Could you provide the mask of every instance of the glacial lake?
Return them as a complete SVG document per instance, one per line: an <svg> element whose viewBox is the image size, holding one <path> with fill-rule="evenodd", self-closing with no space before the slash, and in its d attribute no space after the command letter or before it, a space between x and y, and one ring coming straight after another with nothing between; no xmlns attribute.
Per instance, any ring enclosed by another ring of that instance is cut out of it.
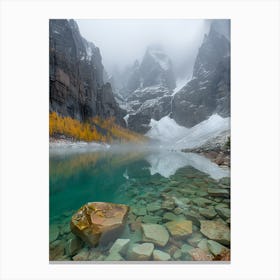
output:
<svg viewBox="0 0 280 280"><path fill-rule="evenodd" d="M165 225L169 221L182 219L193 220L192 233L188 238L178 239L170 239L166 246L158 249L169 254L171 261L192 261L191 256L187 252L188 248L198 248L199 241L210 239L201 233L198 220L217 220L230 227L230 219L229 215L230 203L229 196L211 196L208 192L209 188L223 188L229 193L229 170L221 168L206 158L200 155L158 148L132 146L128 148L116 147L98 151L70 148L55 150L50 149L49 176L50 260L67 261L77 260L82 261L106 261L109 254L110 244L105 248L92 248L85 244L72 251L68 249L70 240L75 238L70 229L71 217L80 207L89 202L109 202L129 205L130 209L125 229L120 237L130 239L130 245L143 242L143 234L138 224L144 223ZM150 205L156 204L164 207L159 209L151 209ZM225 213L215 212L216 207L224 208ZM214 213L212 218L204 212L209 211ZM123 260L128 260L127 255L122 255ZM167 198L169 203L164 203ZM225 245L229 248L229 244Z"/></svg>

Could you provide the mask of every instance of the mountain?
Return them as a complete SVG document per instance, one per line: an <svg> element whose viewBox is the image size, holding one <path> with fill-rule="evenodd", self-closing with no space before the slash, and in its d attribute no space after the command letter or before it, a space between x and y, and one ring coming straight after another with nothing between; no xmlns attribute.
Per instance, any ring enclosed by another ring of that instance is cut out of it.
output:
<svg viewBox="0 0 280 280"><path fill-rule="evenodd" d="M94 116L99 116L103 118L115 117L117 123L125 125L123 118L124 112L116 103L110 83L104 83L104 69L100 52L98 48L92 43L87 41L81 35L77 23L73 20L67 20L55 19L49 21L49 51L50 103L49 108L51 112L56 112L62 116L69 116L80 121L84 121Z"/></svg>
<svg viewBox="0 0 280 280"><path fill-rule="evenodd" d="M149 124L152 118L158 120L170 113L171 107L171 94L176 85L171 61L169 57L167 56L159 45L152 45L147 48L141 64L137 60L130 69L126 84L126 94L124 94L130 110L128 111L129 115L127 119L128 128L141 133L147 132L150 128Z"/></svg>
<svg viewBox="0 0 280 280"><path fill-rule="evenodd" d="M172 110L171 117L180 125L187 127L191 127L205 120L215 113L223 117L227 117L230 116L230 52L229 29L229 20L213 20L211 24L209 33L205 36L196 58L194 66L192 79L180 90L175 94L172 100Z"/></svg>

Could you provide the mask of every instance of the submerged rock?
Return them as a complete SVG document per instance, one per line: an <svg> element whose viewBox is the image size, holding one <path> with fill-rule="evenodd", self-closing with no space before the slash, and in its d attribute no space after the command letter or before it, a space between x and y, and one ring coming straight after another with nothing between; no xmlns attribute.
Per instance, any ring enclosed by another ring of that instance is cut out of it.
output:
<svg viewBox="0 0 280 280"><path fill-rule="evenodd" d="M173 210L175 208L175 204L173 200L171 199L170 199L163 201L163 202L161 206L162 209L171 210Z"/></svg>
<svg viewBox="0 0 280 280"><path fill-rule="evenodd" d="M147 209L149 212L153 212L161 209L161 205L157 202L153 202L147 205Z"/></svg>
<svg viewBox="0 0 280 280"><path fill-rule="evenodd" d="M169 234L165 227L161 225L155 224L142 224L143 236L143 241L148 241L160 246L165 246L167 243L169 239Z"/></svg>
<svg viewBox="0 0 280 280"><path fill-rule="evenodd" d="M72 217L71 224L70 222L71 231L91 246L94 246L98 244L106 244L110 242L115 240L121 233L124 228L125 222L129 208L128 206L121 204L117 204L101 202L92 202L86 204L79 209Z"/></svg>
<svg viewBox="0 0 280 280"><path fill-rule="evenodd" d="M79 238L75 237L68 240L66 247L66 253L68 256L72 256L76 254L82 247L83 243Z"/></svg>
<svg viewBox="0 0 280 280"><path fill-rule="evenodd" d="M173 237L178 238L184 238L192 234L192 221L186 220L179 220L175 221L172 221L165 224L168 230Z"/></svg>
<svg viewBox="0 0 280 280"><path fill-rule="evenodd" d="M56 260L64 255L64 250L65 244L61 240L57 240L50 244L49 251L49 261Z"/></svg>
<svg viewBox="0 0 280 280"><path fill-rule="evenodd" d="M73 261L88 261L89 255L90 253L87 248L85 248L83 249L71 259L75 260Z"/></svg>
<svg viewBox="0 0 280 280"><path fill-rule="evenodd" d="M207 254L206 252L199 248L195 248L191 250L190 249L189 253L194 261L212 261L213 257L211 254Z"/></svg>
<svg viewBox="0 0 280 280"><path fill-rule="evenodd" d="M187 219L192 221L194 225L199 226L200 226L200 217L196 212L188 210L187 210L183 212L184 214Z"/></svg>
<svg viewBox="0 0 280 280"><path fill-rule="evenodd" d="M208 239L202 239L197 245L197 247L201 249L207 253L210 253L208 246Z"/></svg>
<svg viewBox="0 0 280 280"><path fill-rule="evenodd" d="M154 244L152 243L144 243L142 244L134 244L131 250L128 254L128 258L129 260L140 261L145 261L150 260L152 254L154 249Z"/></svg>
<svg viewBox="0 0 280 280"><path fill-rule="evenodd" d="M153 253L153 260L158 261L167 261L171 259L171 257L168 253L158 250L154 250Z"/></svg>
<svg viewBox="0 0 280 280"><path fill-rule="evenodd" d="M204 217L208 219L213 219L217 214L214 208L213 207L209 208L211 207L207 208L199 208L199 213Z"/></svg>
<svg viewBox="0 0 280 280"><path fill-rule="evenodd" d="M188 243L192 245L193 247L197 247L198 243L205 237L199 232L194 232L192 235L187 238Z"/></svg>
<svg viewBox="0 0 280 280"><path fill-rule="evenodd" d="M201 223L201 230L200 228L201 233L210 239L216 241L225 245L229 245L230 243L230 230L228 226L219 221L200 221Z"/></svg>
<svg viewBox="0 0 280 280"><path fill-rule="evenodd" d="M130 241L130 239L117 239L112 246L109 251L110 254L117 253L121 255L125 255L127 251Z"/></svg>
<svg viewBox="0 0 280 280"><path fill-rule="evenodd" d="M220 255L221 256L226 255L230 250L226 247L217 242L216 242L212 240L208 240L207 245L208 243L208 247L211 252L214 256Z"/></svg>
<svg viewBox="0 0 280 280"><path fill-rule="evenodd" d="M146 208L144 205L143 207L139 207L133 208L132 212L137 216L145 216L147 213Z"/></svg>
<svg viewBox="0 0 280 280"><path fill-rule="evenodd" d="M228 198L229 196L229 191L228 193L227 189L212 188L208 188L208 191L209 195L213 196L214 197L221 197Z"/></svg>
<svg viewBox="0 0 280 280"><path fill-rule="evenodd" d="M217 207L216 210L216 211L219 215L221 217L225 220L229 219L230 217L230 209L228 208Z"/></svg>
<svg viewBox="0 0 280 280"><path fill-rule="evenodd" d="M49 229L49 241L51 242L55 241L58 237L60 232L59 228L55 225L51 225Z"/></svg>
<svg viewBox="0 0 280 280"><path fill-rule="evenodd" d="M157 216L156 216L147 215L143 217L142 222L145 223L159 223L157 222L161 221L161 217Z"/></svg>
<svg viewBox="0 0 280 280"><path fill-rule="evenodd" d="M213 201L202 197L198 197L196 198L195 198L192 200L194 204L195 204L200 207L205 207L210 205L214 203Z"/></svg>
<svg viewBox="0 0 280 280"><path fill-rule="evenodd" d="M163 216L163 220L168 221L181 220L185 220L185 217L182 215L176 215L171 212L166 212Z"/></svg>
<svg viewBox="0 0 280 280"><path fill-rule="evenodd" d="M182 257L182 253L180 249L177 249L173 255L173 259L176 260L180 259Z"/></svg>
<svg viewBox="0 0 280 280"><path fill-rule="evenodd" d="M103 260L108 261L123 261L124 259L118 252L114 251L115 252L112 252Z"/></svg>
<svg viewBox="0 0 280 280"><path fill-rule="evenodd" d="M189 251L193 249L194 249L194 247L189 245L190 244L185 244L181 247L181 251L183 255L185 255L189 254Z"/></svg>

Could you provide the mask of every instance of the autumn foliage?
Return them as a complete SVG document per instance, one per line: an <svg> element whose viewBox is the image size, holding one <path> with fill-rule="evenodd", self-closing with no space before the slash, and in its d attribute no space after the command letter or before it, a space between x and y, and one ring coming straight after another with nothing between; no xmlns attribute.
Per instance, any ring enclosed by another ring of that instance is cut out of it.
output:
<svg viewBox="0 0 280 280"><path fill-rule="evenodd" d="M60 135L64 135L75 139L89 142L93 141L110 143L117 142L141 142L145 141L145 137L139 134L135 133L116 124L114 118L102 119L99 117L95 117L91 119L84 123L70 117L64 117L60 116L55 112L51 112L49 115L49 132L50 136Z"/></svg>

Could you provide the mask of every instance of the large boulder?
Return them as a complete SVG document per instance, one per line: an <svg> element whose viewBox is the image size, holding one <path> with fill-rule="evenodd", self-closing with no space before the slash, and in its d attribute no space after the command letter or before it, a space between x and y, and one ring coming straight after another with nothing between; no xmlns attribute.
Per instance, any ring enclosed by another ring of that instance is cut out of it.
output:
<svg viewBox="0 0 280 280"><path fill-rule="evenodd" d="M94 246L98 244L107 244L117 239L123 230L129 209L127 205L101 202L90 202L81 207L72 217L70 225L71 231L91 246Z"/></svg>

